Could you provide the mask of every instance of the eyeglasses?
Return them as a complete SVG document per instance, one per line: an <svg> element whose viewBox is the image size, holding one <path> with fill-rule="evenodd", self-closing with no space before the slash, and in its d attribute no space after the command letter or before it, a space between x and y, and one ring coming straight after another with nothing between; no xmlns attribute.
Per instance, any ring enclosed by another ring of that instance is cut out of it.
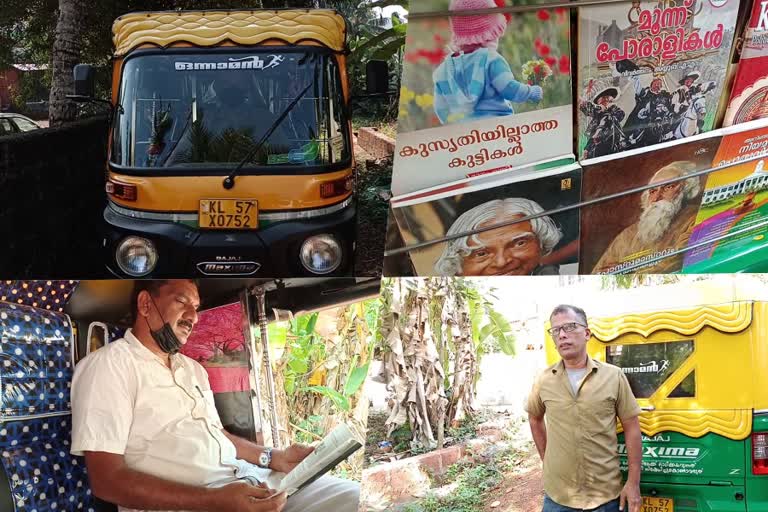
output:
<svg viewBox="0 0 768 512"><path fill-rule="evenodd" d="M566 333L570 333L574 331L579 327L586 327L585 325L574 322L570 322L572 323L567 323L560 326L548 329L548 333L549 333L551 337L555 338L559 334L561 330Z"/></svg>

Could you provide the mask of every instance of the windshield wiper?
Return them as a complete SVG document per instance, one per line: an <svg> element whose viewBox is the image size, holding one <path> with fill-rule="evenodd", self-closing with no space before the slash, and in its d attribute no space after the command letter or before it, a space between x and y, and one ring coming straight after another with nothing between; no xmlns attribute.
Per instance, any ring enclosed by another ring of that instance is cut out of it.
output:
<svg viewBox="0 0 768 512"><path fill-rule="evenodd" d="M233 188L234 184L234 178L242 168L256 153L260 149L290 112L301 99L314 84L314 81L303 89L289 104L286 108L275 120L258 142L245 156L223 181L224 188L228 190Z"/></svg>

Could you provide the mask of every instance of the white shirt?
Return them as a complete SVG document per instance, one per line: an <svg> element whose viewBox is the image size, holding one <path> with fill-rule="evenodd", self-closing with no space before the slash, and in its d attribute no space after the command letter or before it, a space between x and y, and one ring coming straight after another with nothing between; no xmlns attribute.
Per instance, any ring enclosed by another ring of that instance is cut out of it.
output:
<svg viewBox="0 0 768 512"><path fill-rule="evenodd" d="M138 471L189 485L219 487L243 478L266 481L273 472L236 458L236 447L222 432L222 425L214 404L213 395L205 369L197 362L181 354L171 355L171 370L166 366L163 360L144 346L128 329L124 338L113 342L86 357L76 366L71 391L73 429L71 454L82 455L84 451L100 451L124 455L127 466Z"/></svg>

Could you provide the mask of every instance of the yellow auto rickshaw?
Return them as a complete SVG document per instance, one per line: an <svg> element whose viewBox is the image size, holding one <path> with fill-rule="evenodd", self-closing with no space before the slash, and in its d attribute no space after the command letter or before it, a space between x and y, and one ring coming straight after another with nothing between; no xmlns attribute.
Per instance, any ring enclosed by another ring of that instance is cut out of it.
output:
<svg viewBox="0 0 768 512"><path fill-rule="evenodd" d="M103 241L109 269L119 277L251 276L284 277L349 274L352 268L356 228L353 155L346 60L347 48L345 19L334 10L275 10L136 12L119 17L113 24L114 46L112 92L113 115L106 168L107 205L104 215L108 229ZM93 68L87 64L75 68L75 99L93 99Z"/></svg>

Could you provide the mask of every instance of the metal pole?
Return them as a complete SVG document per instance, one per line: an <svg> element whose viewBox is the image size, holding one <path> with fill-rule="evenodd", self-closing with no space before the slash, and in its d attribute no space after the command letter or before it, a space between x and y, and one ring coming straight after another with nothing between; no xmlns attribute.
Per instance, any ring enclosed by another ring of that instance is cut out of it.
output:
<svg viewBox="0 0 768 512"><path fill-rule="evenodd" d="M250 369L249 376L255 380L252 385L255 390L255 402L251 396L251 402L254 418L258 420L259 430L263 431L264 422L261 409L261 396L260 374L258 361L256 357L255 340L253 329L254 322L251 313L251 302L248 291L246 289L241 295L241 303L244 317L247 323L247 328L244 329L244 334L249 353L249 363Z"/></svg>
<svg viewBox="0 0 768 512"><path fill-rule="evenodd" d="M259 285L253 291L257 301L257 311L261 342L263 363L267 380L269 397L268 403L270 411L271 421L272 444L274 448L280 448L280 444L276 403L276 395L273 374L269 355L268 330L265 302L265 289Z"/></svg>

